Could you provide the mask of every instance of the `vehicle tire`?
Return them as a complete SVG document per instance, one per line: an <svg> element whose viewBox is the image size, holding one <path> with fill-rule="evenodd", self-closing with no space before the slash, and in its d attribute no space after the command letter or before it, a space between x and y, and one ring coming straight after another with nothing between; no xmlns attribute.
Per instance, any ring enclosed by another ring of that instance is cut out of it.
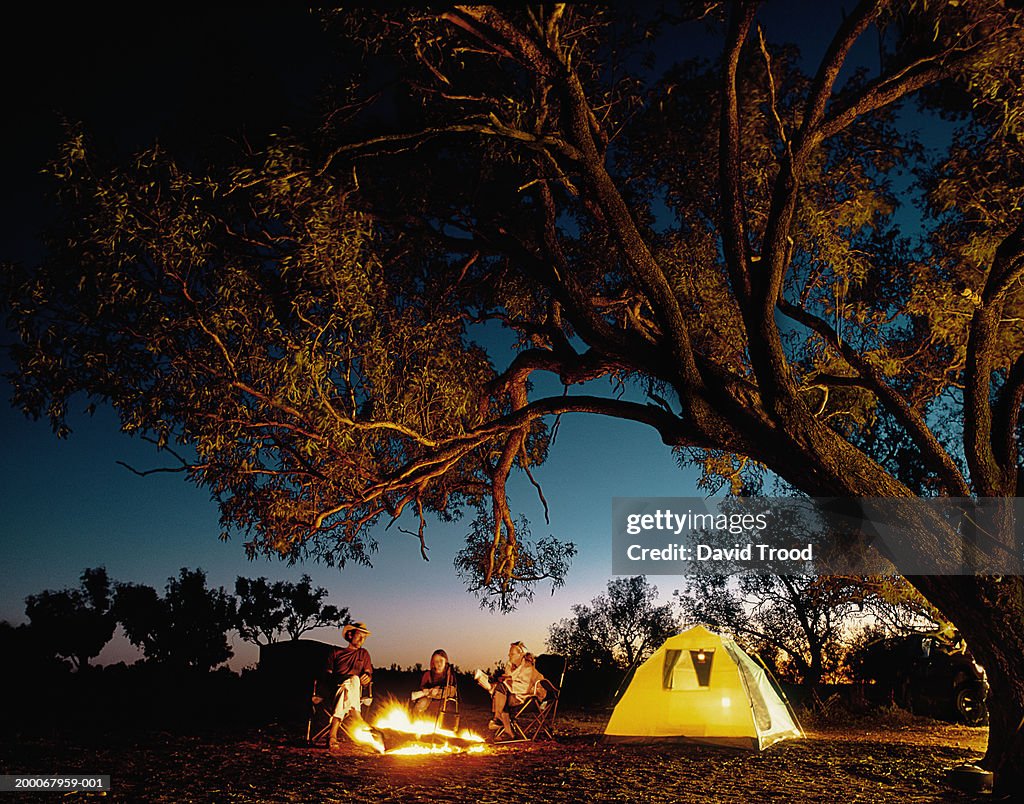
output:
<svg viewBox="0 0 1024 804"><path fill-rule="evenodd" d="M967 684L957 688L953 700L954 714L959 721L969 725L980 725L987 722L988 716L984 692L978 685Z"/></svg>

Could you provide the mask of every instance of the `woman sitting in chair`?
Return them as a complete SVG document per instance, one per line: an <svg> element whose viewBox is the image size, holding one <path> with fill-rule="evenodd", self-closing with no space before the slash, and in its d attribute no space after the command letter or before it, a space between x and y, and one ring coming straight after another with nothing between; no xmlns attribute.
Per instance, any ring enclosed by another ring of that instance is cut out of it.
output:
<svg viewBox="0 0 1024 804"><path fill-rule="evenodd" d="M445 698L454 697L456 684L455 676L448 659L447 653L443 649L438 649L431 655L430 668L422 674L419 691L413 693L413 714L421 714L425 712L433 701L441 701Z"/></svg>
<svg viewBox="0 0 1024 804"><path fill-rule="evenodd" d="M479 670L477 678L483 687L491 692L493 718L489 727L497 731L495 739L505 736L511 738L513 734L508 706L517 706L530 696L543 698L546 692L540 682L544 680L543 675L537 671L533 654L529 653L524 643L520 641L511 644L509 650L509 659L504 671L496 683L491 685Z"/></svg>

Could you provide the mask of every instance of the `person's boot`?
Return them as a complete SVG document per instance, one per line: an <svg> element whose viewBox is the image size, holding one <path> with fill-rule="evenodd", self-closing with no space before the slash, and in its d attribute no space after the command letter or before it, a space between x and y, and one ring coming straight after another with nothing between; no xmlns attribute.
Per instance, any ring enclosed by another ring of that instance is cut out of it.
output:
<svg viewBox="0 0 1024 804"><path fill-rule="evenodd" d="M340 719L335 717L331 719L331 724L328 739L328 750L332 752L340 750L340 744L337 738L338 729L341 723Z"/></svg>

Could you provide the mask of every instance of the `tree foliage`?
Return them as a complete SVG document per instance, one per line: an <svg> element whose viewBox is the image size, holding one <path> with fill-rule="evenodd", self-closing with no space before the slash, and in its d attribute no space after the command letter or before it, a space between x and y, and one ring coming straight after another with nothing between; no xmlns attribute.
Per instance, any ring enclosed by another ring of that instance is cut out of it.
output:
<svg viewBox="0 0 1024 804"><path fill-rule="evenodd" d="M685 577L683 587L674 593L685 623L704 624L729 633L758 652L780 677L812 687L824 681L834 682L842 677L843 661L851 639L871 622L896 630L912 623L937 628L942 617L902 576L825 575L795 574L793 565L786 562L767 562L738 569L734 574L720 574L721 563L710 570L697 563ZM831 526L815 516L806 520L798 507L771 506L750 497L742 499L745 511L761 510L769 523L767 530L775 544L815 544L822 549L818 532ZM732 537L702 530L699 541L718 547L728 547ZM721 510L738 511L740 498L726 499ZM841 551L845 561L855 550L849 546ZM829 560L819 556L819 566Z"/></svg>
<svg viewBox="0 0 1024 804"><path fill-rule="evenodd" d="M732 634L753 648L785 678L813 687L838 670L846 652L846 633L855 605L842 591L816 577L757 573L731 578L719 575L699 575L690 577L685 587L674 594L681 607L683 620L688 623L703 623Z"/></svg>
<svg viewBox="0 0 1024 804"><path fill-rule="evenodd" d="M222 588L210 589L206 587L206 576L203 570L182 568L178 577L169 577L162 599L153 587L129 583L117 584L113 609L131 644L142 649L146 659L175 668L207 671L227 661L234 654L226 636L236 623L236 606L234 598Z"/></svg>
<svg viewBox="0 0 1024 804"><path fill-rule="evenodd" d="M279 582L272 584L264 577L252 579L239 576L236 580L235 589L237 604L237 620L236 627L242 639L257 645L266 645L278 641L287 615L282 598L282 591L278 587Z"/></svg>
<svg viewBox="0 0 1024 804"><path fill-rule="evenodd" d="M126 166L104 167L82 136L73 136L54 166L67 218L44 265L4 272L11 324L19 334L15 401L31 414L49 413L60 433L69 398L80 391L116 406L126 430L184 446L182 470L219 499L225 525L249 532L249 552L366 561L374 546L369 527L411 509L423 525L430 511L449 519L474 506L489 538L470 535L472 589L509 606L541 577L559 582L568 551L524 550L506 485L513 471L527 474L547 456L550 417L573 412L613 416L649 425L679 456L703 465L706 485L742 486L751 472L773 472L804 493L821 496L1024 496L1019 449L1024 381L1024 224L1020 211L1023 23L1017 4L988 0L905 4L865 0L837 20L826 45L799 50L778 44L755 3L682 4L680 13L643 17L591 6L338 11L326 20L347 54L360 53L334 87L322 128L221 165L186 168L156 148ZM1010 784L1021 776L1024 738L1013 730L1024 713L1024 579L920 575L912 582L961 629L989 671L995 694L1012 703L993 717L988 763ZM496 327L510 333L520 347L511 362L494 366L479 337ZM959 567L941 528L909 529L915 547ZM604 394L573 387L601 377L632 395ZM566 393L545 395L530 381L537 374L557 377ZM939 149L921 133L942 121L952 139ZM715 60L686 59L688 46L715 42ZM868 39L880 58L857 64L855 45Z"/></svg>
<svg viewBox="0 0 1024 804"><path fill-rule="evenodd" d="M575 669L588 668L628 670L647 658L668 638L679 632L679 624L670 604L657 605L658 589L647 581L645 575L611 579L605 592L594 598L590 604L577 604L572 607L573 615L549 627L548 646L551 651L565 656Z"/></svg>
<svg viewBox="0 0 1024 804"><path fill-rule="evenodd" d="M324 602L329 593L325 587L313 587L311 577L305 573L297 584L284 581L269 582L265 577L254 579L237 577L235 587L237 598L237 630L242 638L257 645L269 644L278 641L283 631L294 641L311 629L323 626L338 626L350 621L348 608L340 608Z"/></svg>
<svg viewBox="0 0 1024 804"><path fill-rule="evenodd" d="M410 504L419 517L425 558L424 511L455 518L466 503L481 507L495 475L503 478L513 463L525 468L544 459L546 440L541 424L528 421L514 453L488 446L503 429L476 433L481 393L496 376L483 349L466 341L464 315L433 295L437 287L422 274L385 270L369 217L353 204L354 181L319 172L303 146L283 140L219 177L188 173L158 148L139 156L131 166L98 172L91 163L81 134L73 134L53 167L69 217L60 247L42 269L18 276L11 309L26 344L14 348L25 369L15 400L34 415L46 410L58 435L64 435L68 395L80 387L113 403L127 432L144 434L181 463L180 471L211 490L220 503L223 525L253 534L245 549L297 559L316 556L330 564L367 563L376 545L368 529L383 515L396 519ZM548 540L524 557L514 537L498 552L470 537L464 564L484 568L478 588L510 607L540 578L560 583L574 548ZM195 459L180 458L173 443L186 444ZM492 406L508 411L507 396L497 392ZM64 370L71 366L82 375L71 383ZM70 292L71 298L49 292L57 286Z"/></svg>
<svg viewBox="0 0 1024 804"><path fill-rule="evenodd" d="M84 569L78 589L48 590L27 597L25 610L35 636L35 642L45 651L71 660L76 670L80 671L89 666L89 660L96 657L111 638L116 626L116 620L111 610L111 585L104 567Z"/></svg>

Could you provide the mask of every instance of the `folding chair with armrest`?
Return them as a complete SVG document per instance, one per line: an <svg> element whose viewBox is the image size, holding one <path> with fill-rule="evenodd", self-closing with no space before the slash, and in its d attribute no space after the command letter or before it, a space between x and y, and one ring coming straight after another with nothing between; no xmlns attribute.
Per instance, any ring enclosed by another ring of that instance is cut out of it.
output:
<svg viewBox="0 0 1024 804"><path fill-rule="evenodd" d="M324 739L329 731L333 712L331 699L321 694L318 680L314 680L312 694L310 700L310 711L307 723L306 734L306 742L312 744Z"/></svg>
<svg viewBox="0 0 1024 804"><path fill-rule="evenodd" d="M306 741L310 744L314 744L326 738L330 730L336 700L341 688L338 684L333 693L325 694L326 688L331 686L330 682L314 680L312 694L310 700L311 707L306 730ZM360 715L363 709L371 705L373 694L373 681L361 688L361 705L359 709Z"/></svg>
<svg viewBox="0 0 1024 804"><path fill-rule="evenodd" d="M460 720L459 705L459 694L453 671L449 668L445 686L433 688L441 690L439 696L429 698L425 709L417 711L416 706L413 707L413 714L428 717L430 712L436 707L434 727L435 732L439 729L458 730ZM422 698L415 698L422 693L415 692L413 702L422 701Z"/></svg>
<svg viewBox="0 0 1024 804"><path fill-rule="evenodd" d="M538 691L520 700L509 708L510 721L514 738L505 742L531 741L542 739L554 739L554 724L557 714L558 705L567 666L567 659L559 656L545 655L538 658L538 670L542 664L551 676L541 671L545 678L537 685L543 688L543 692Z"/></svg>

